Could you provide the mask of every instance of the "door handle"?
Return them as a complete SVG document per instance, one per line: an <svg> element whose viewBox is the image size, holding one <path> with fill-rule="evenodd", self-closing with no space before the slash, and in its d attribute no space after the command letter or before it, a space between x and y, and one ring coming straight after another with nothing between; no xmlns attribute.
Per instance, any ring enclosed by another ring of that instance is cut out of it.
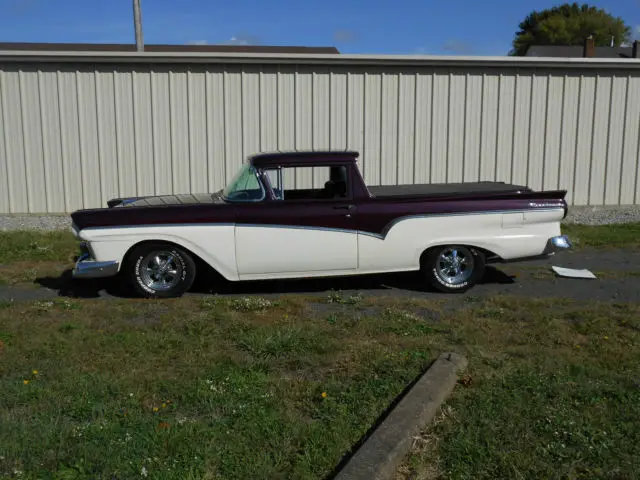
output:
<svg viewBox="0 0 640 480"><path fill-rule="evenodd" d="M349 210L349 211L355 208L355 206L353 205L348 204L346 205L338 205L333 207L334 209L343 210Z"/></svg>

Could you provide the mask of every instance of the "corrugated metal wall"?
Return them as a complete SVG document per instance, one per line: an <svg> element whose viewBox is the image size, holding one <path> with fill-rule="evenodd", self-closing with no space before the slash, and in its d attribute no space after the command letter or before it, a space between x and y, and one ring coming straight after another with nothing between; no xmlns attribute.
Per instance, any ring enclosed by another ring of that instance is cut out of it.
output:
<svg viewBox="0 0 640 480"><path fill-rule="evenodd" d="M68 212L80 208L104 206L109 197L212 191L221 189L248 155L262 151L297 149L354 149L361 152L360 166L368 184L384 184L495 180L526 184L536 189L568 189L571 204L632 204L640 202L639 161L640 77L636 71L535 69L391 67L251 66L103 66L34 64L22 66L0 64L0 213Z"/></svg>

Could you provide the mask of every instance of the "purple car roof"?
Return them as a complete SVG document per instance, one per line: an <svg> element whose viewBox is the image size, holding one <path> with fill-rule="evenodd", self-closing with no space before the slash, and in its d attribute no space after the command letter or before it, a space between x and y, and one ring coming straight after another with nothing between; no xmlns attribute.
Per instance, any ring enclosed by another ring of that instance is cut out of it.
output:
<svg viewBox="0 0 640 480"><path fill-rule="evenodd" d="M260 168L277 165L303 165L307 162L311 163L315 166L329 164L333 163L337 161L344 162L355 162L359 155L358 151L346 151L329 150L327 151L288 151L264 153L254 155L249 158L249 162L253 165Z"/></svg>

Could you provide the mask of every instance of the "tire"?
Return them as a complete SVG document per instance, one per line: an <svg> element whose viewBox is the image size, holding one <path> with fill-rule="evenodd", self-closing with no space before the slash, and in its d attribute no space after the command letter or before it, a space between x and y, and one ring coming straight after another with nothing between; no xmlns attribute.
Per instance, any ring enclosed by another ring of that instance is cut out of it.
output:
<svg viewBox="0 0 640 480"><path fill-rule="evenodd" d="M171 298L180 297L191 288L196 276L196 265L191 255L177 246L165 243L145 243L134 248L129 254L121 272L126 278L135 292L140 296L148 298Z"/></svg>
<svg viewBox="0 0 640 480"><path fill-rule="evenodd" d="M438 291L446 293L462 293L470 289L483 277L485 269L485 258L483 253L474 248L460 245L445 245L428 250L423 259L422 272L429 284ZM452 259L457 258L457 265Z"/></svg>

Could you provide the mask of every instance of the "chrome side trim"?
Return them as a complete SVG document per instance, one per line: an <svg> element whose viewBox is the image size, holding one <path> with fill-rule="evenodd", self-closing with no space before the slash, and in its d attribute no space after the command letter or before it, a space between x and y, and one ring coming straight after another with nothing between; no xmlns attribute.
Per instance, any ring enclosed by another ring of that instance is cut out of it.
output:
<svg viewBox="0 0 640 480"><path fill-rule="evenodd" d="M146 228L150 228L169 227L173 228L178 227L212 226L221 227L232 227L237 225L229 222L219 223L197 223L178 223L156 224L144 224L122 225L99 226L91 227L87 227L82 230L85 231L116 230L121 229Z"/></svg>
<svg viewBox="0 0 640 480"><path fill-rule="evenodd" d="M391 221L385 226L380 234L369 232L359 231L361 234L380 239L384 239L392 227L404 220L418 218L425 218L449 216L460 216L483 215L489 215L494 214L498 215L510 213L525 213L562 210L564 208L559 206L554 208L515 209L503 210L494 210L470 212L438 213L422 214L410 215L399 217Z"/></svg>
<svg viewBox="0 0 640 480"><path fill-rule="evenodd" d="M116 261L110 261L98 262L90 260L89 254L85 253L78 260L75 265L75 267L72 271L72 277L82 279L101 278L113 276L117 274L119 269L119 263Z"/></svg>
<svg viewBox="0 0 640 480"><path fill-rule="evenodd" d="M327 231L341 233L357 234L361 232L354 228L352 229L345 229L330 227L308 226L295 225L273 224L258 224L240 223L235 225L238 227L263 228L285 229L302 230Z"/></svg>

